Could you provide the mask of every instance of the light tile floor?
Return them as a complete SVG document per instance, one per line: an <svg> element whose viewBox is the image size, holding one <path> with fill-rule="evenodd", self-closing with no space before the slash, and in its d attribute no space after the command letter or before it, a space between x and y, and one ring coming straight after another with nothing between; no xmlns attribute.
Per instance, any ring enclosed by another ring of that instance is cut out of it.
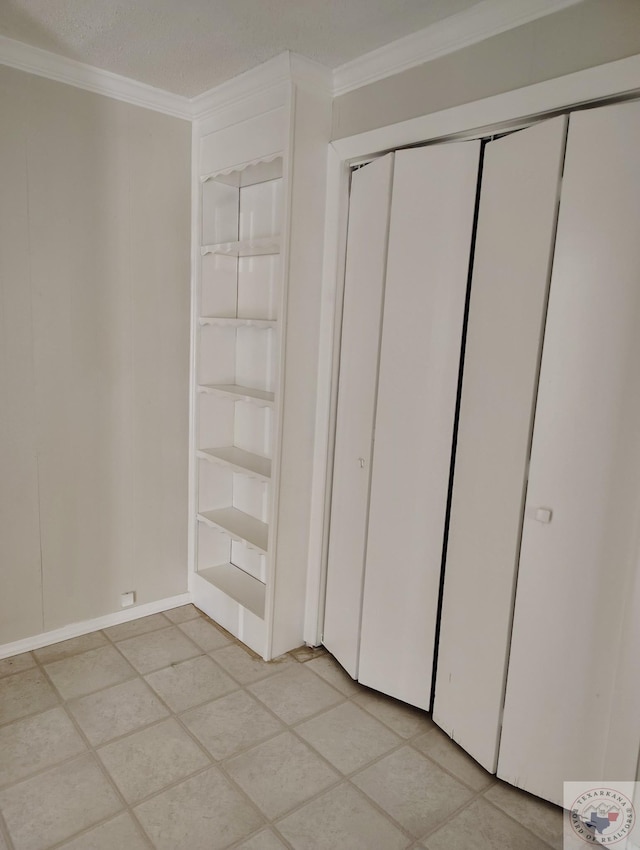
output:
<svg viewBox="0 0 640 850"><path fill-rule="evenodd" d="M355 684L327 652L303 647L267 665L189 605L0 661L0 850L224 850L492 850L561 850L563 817L559 809L497 781L447 738L426 714Z"/></svg>

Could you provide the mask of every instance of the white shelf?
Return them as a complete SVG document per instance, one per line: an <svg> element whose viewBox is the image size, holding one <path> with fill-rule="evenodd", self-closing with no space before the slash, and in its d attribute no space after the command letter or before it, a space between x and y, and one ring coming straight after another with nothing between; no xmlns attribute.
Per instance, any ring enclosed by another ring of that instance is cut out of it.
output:
<svg viewBox="0 0 640 850"><path fill-rule="evenodd" d="M216 384L202 384L198 386L198 391L232 399L236 401L244 401L265 407L273 407L275 395L273 392L269 392L247 387L231 384L220 385Z"/></svg>
<svg viewBox="0 0 640 850"><path fill-rule="evenodd" d="M281 241L279 236L274 236L257 239L252 239L235 242L228 242L215 244L203 245L201 249L202 255L211 254L225 255L236 257L245 257L265 255L272 255L280 253L280 243Z"/></svg>
<svg viewBox="0 0 640 850"><path fill-rule="evenodd" d="M269 458L254 454L233 446L215 448L198 449L197 456L202 459L211 462L220 464L240 473L266 481L270 481L272 464Z"/></svg>
<svg viewBox="0 0 640 850"><path fill-rule="evenodd" d="M225 532L234 540L245 543L251 548L255 549L262 553L267 555L268 539L268 525L252 516L233 507L199 512L197 516L198 520Z"/></svg>
<svg viewBox="0 0 640 850"><path fill-rule="evenodd" d="M264 620L265 602L265 586L262 582L231 563L225 563L197 571L200 576L260 618Z"/></svg>
<svg viewBox="0 0 640 850"><path fill-rule="evenodd" d="M213 316L211 317L199 317L198 321L199 325L204 326L242 327L254 327L260 329L269 329L277 327L277 320L271 319L244 318L232 317L223 317Z"/></svg>

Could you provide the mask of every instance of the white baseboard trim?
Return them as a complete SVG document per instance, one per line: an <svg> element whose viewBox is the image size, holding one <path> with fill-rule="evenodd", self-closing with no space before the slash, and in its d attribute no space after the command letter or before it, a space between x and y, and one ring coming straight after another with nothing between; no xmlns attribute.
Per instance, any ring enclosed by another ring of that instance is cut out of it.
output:
<svg viewBox="0 0 640 850"><path fill-rule="evenodd" d="M192 594L188 592L182 594L132 607L96 618L75 623L0 646L0 659L37 649L98 630L184 605L192 601Z"/></svg>

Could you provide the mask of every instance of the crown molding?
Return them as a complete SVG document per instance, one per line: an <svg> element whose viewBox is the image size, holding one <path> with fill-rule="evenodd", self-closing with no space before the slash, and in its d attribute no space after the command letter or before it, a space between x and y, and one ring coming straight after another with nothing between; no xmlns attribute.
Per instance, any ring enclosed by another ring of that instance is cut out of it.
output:
<svg viewBox="0 0 640 850"><path fill-rule="evenodd" d="M579 0L484 0L469 9L444 19L424 29L368 53L333 70L300 55L287 51L191 99L137 81L0 35L0 63L17 69L169 115L189 120L206 118L249 97L254 97L280 84L299 84L328 95L338 96L516 27L583 1Z"/></svg>
<svg viewBox="0 0 640 850"><path fill-rule="evenodd" d="M211 89L189 100L190 114L193 119L205 119L224 109L230 105L234 105L247 98L256 96L269 89L281 84L290 82L290 55L287 51L226 81Z"/></svg>
<svg viewBox="0 0 640 850"><path fill-rule="evenodd" d="M581 2L583 0L484 0L469 9L446 18L428 27L361 56L333 70L333 95L338 96L424 63Z"/></svg>
<svg viewBox="0 0 640 850"><path fill-rule="evenodd" d="M289 55L291 79L296 84L305 86L318 92L332 96L333 92L333 73L331 69L315 61L296 53L290 52Z"/></svg>
<svg viewBox="0 0 640 850"><path fill-rule="evenodd" d="M0 35L0 64L102 95L177 117L187 119L192 117L188 98L168 92L111 72L88 65Z"/></svg>
<svg viewBox="0 0 640 850"><path fill-rule="evenodd" d="M332 92L332 71L327 67L296 53L287 50L273 58L195 97L190 100L191 115L194 119L201 120L206 119L232 105L236 105L247 98L254 97L278 85L292 83L306 86L323 92L330 96Z"/></svg>

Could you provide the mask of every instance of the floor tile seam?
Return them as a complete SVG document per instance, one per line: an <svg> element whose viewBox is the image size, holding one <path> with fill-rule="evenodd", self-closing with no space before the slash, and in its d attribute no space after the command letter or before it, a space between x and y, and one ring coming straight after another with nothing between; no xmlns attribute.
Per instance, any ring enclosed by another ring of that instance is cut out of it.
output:
<svg viewBox="0 0 640 850"><path fill-rule="evenodd" d="M125 659L128 665L131 669L131 675L121 681L113 682L109 684L91 691L68 697L65 697L57 686L47 670L45 664L38 663L39 668L47 680L62 703L66 704L69 701L94 695L117 685L123 684L134 679L139 675L133 666ZM79 653L78 655L69 657L77 657L85 653Z"/></svg>
<svg viewBox="0 0 640 850"><path fill-rule="evenodd" d="M243 690L242 686L237 684L234 679L235 687L230 690L220 693L219 696L206 698L201 702L199 702L185 708L173 709L169 704L154 687L150 683L146 681L146 676L141 676L146 685L152 690L154 695L167 707L170 712L176 716L195 709L201 708L209 703L238 692L239 690ZM193 659L185 659L188 661ZM163 670L169 668L162 668Z"/></svg>
<svg viewBox="0 0 640 850"><path fill-rule="evenodd" d="M84 742L94 762L117 797L121 804L121 811L125 810L132 814L131 808L123 795L110 775L98 754L96 748L92 745L84 731L69 708L66 700L63 700L62 706L67 716L78 734ZM98 826L116 816L120 813L117 812L91 826L92 829ZM68 836L64 840L69 841L75 836ZM47 671L43 670L46 677Z"/></svg>
<svg viewBox="0 0 640 850"><path fill-rule="evenodd" d="M261 826L255 831L258 832L266 826L270 824L268 817L259 807L256 803L242 788L228 772L222 762L213 762L190 776L181 779L140 801L135 803L132 809L135 814L135 808L162 794L171 789L204 773L213 767L219 771L227 782L240 797L243 800L248 803L253 810L258 814L261 819Z"/></svg>
<svg viewBox="0 0 640 850"><path fill-rule="evenodd" d="M282 670L273 670L258 678L245 682L240 681L237 677L220 663L214 656L215 653L222 651L228 648L228 646L237 646L242 649L246 649L246 646L240 642L236 641L234 644L230 644L226 647L221 647L218 649L209 651L206 654L210 656L215 663L220 667L243 688L246 688L250 685L257 684L273 676L286 671ZM271 663L259 659L265 664Z"/></svg>
<svg viewBox="0 0 640 850"><path fill-rule="evenodd" d="M242 848L244 843L256 837L264 830L271 830L281 842L287 850L295 850L291 844L285 839L273 824L269 822L269 823L263 825L249 834L237 840L224 850L237 850L237 848Z"/></svg>
<svg viewBox="0 0 640 850"><path fill-rule="evenodd" d="M454 810L440 823L435 827L424 833L417 839L418 843L425 842L438 832L457 818L462 812L468 808L475 802L482 797L484 791L477 792L473 791L473 796Z"/></svg>
<svg viewBox="0 0 640 850"><path fill-rule="evenodd" d="M346 700L342 699L314 713L289 723L281 717L265 702L256 694L250 689L253 684L259 684L256 682L242 687L247 693L259 702L262 707L266 709L283 724L288 730L299 724L315 718L345 702Z"/></svg>
<svg viewBox="0 0 640 850"><path fill-rule="evenodd" d="M165 617L166 623L166 624L153 628L136 635L131 635L126 637L114 638L108 633L108 628L115 628L121 625L125 625L136 622L145 617L140 617L129 621L99 630L107 639L111 645L115 645L119 642L136 637L140 637L147 634L151 634L156 631L160 631L169 627L170 626L178 626L163 615L165 612L156 612ZM144 615L147 616L154 616L152 615Z"/></svg>
<svg viewBox="0 0 640 850"><path fill-rule="evenodd" d="M89 756L107 781L110 788L116 796L121 807L80 830L66 836L58 842L51 844L47 844L45 850L54 850L54 848L60 847L83 834L88 832L98 827L120 815L125 811L131 810L119 790L106 771L93 749L89 750L66 760L50 766L42 772L35 774L16 783L10 787L15 788L24 782L30 781L35 777L40 776L57 769L64 764L68 764L74 761Z"/></svg>
<svg viewBox="0 0 640 850"><path fill-rule="evenodd" d="M9 832L8 828L1 810L0 811L0 836L3 837L7 846L8 850L14 850L14 845Z"/></svg>
<svg viewBox="0 0 640 850"><path fill-rule="evenodd" d="M142 678L172 666L174 666L174 661L155 669L144 671L139 670L120 648L119 644L124 642L124 640L129 640L169 630L163 627L163 628L122 640L118 642L113 642L112 645L135 672L139 676ZM198 651L195 655L182 659L175 663L178 664L196 657L207 654L199 647L186 635L182 633L184 638L190 642ZM173 623L169 623L169 627L178 628Z"/></svg>
<svg viewBox="0 0 640 850"><path fill-rule="evenodd" d="M405 742L401 740L391 748L382 753L375 756L371 760L349 772L343 773L334 765L329 762L335 771L336 769L346 780L350 780L360 773L365 771L386 758L394 754L406 746ZM308 741L298 734L301 739L306 745L311 747L317 752L313 744Z"/></svg>
<svg viewBox="0 0 640 850"><path fill-rule="evenodd" d="M539 836L529 827L513 815L503 809L492 801L483 795L490 789L485 789L480 796L482 796L484 801L494 809L525 830L539 841L551 848L555 850L554 845Z"/></svg>
<svg viewBox="0 0 640 850"><path fill-rule="evenodd" d="M128 731L107 739L99 741L95 743L90 741L90 747L96 751L110 744L119 742L136 732L143 731L171 718L174 714L171 712L153 720L143 722L138 726ZM73 713L67 702L66 705L69 712ZM87 735L87 740L90 740ZM163 708L165 708L163 703Z"/></svg>
<svg viewBox="0 0 640 850"><path fill-rule="evenodd" d="M175 779L158 789L150 793L131 802L127 802L125 797L126 808L132 812L138 807L184 783L195 778L209 770L213 767L219 766L209 760L207 763Z"/></svg>
<svg viewBox="0 0 640 850"><path fill-rule="evenodd" d="M358 791L382 814L395 825L415 843L419 843L425 840L426 834L430 835L439 829L449 821L449 817L428 833L417 836L405 827L389 812L372 797L371 797L365 789L361 788L353 781L359 772L363 772L373 765L367 765L367 767L351 775L348 780L351 785ZM476 795L455 810L457 814L473 802ZM391 753L385 754L390 755Z"/></svg>
<svg viewBox="0 0 640 850"><path fill-rule="evenodd" d="M60 700L54 704L25 715L21 715L10 720L0 723L0 731L13 724L18 722L35 718L53 709L60 707L64 701L59 696L57 692L55 692L55 696Z"/></svg>
<svg viewBox="0 0 640 850"><path fill-rule="evenodd" d="M180 716L176 713L171 716L178 724L182 730L194 743L207 758L209 762L208 768L212 765L218 765L218 762L213 755L186 725Z"/></svg>
<svg viewBox="0 0 640 850"><path fill-rule="evenodd" d="M218 759L211 753L207 750L208 753L214 764L219 765L230 761L238 756L243 755L251 750L271 741L288 731L288 727L283 725L280 729L264 738L254 742L235 751L231 754L220 759ZM202 742L201 746L207 747ZM195 735L195 733L190 734Z"/></svg>
<svg viewBox="0 0 640 850"><path fill-rule="evenodd" d="M272 817L263 812L263 817L265 817L269 826L274 829L278 829L277 824L312 803L326 794L338 788L345 783L344 777L338 776L336 780L325 786L300 802L295 804L285 811ZM246 797L248 792L244 792Z"/></svg>
<svg viewBox="0 0 640 850"><path fill-rule="evenodd" d="M339 780L324 788L290 809L269 821L269 825L277 831L280 837L278 825L307 806L315 802L322 797L338 788L342 785L347 785L368 803L382 816L384 820L392 824L409 841L408 848L411 842L416 842L416 836L412 834L379 805L376 801L372 799L347 778L341 776Z"/></svg>
<svg viewBox="0 0 640 850"><path fill-rule="evenodd" d="M481 789L476 788L459 776L449 768L438 761L438 760L415 745L415 740L408 744L417 753L427 759L432 763L475 794L483 794L496 784L498 778L493 774L489 774L491 780L486 786Z"/></svg>
<svg viewBox="0 0 640 850"><path fill-rule="evenodd" d="M167 715L154 721L135 728L129 732L99 744L93 745L83 733L83 737L86 741L89 747L94 751L102 765L102 760L99 756L99 750L104 748L109 745L123 741L139 732L150 729L163 723L171 719L175 720L179 726L196 745L199 749L208 759L209 763L203 770L217 762L212 755L184 724L177 712L173 711L165 701L146 681L142 675L138 674L138 678L142 680L146 686L150 688L162 706L168 711ZM176 781L177 783L186 779L195 774L191 774ZM170 786L168 785L154 793L160 793ZM71 715L71 710L67 708L67 713ZM140 801L138 801L134 804L127 805L138 805ZM186 712L191 709L185 709Z"/></svg>
<svg viewBox="0 0 640 850"><path fill-rule="evenodd" d="M344 780L344 776L332 764L305 741L287 724L266 706L267 710L282 724L284 724L284 728L267 739L253 744L242 751L235 753L216 763L233 782L243 796L251 801L253 805L257 806L248 793L234 780L227 766L233 760L287 733L292 734L295 739L326 763L330 769L336 776L335 781L280 815L273 819L258 807L260 813L270 826L274 825L276 821L287 816L323 794L340 785Z"/></svg>
<svg viewBox="0 0 640 850"><path fill-rule="evenodd" d="M24 782L35 779L45 774L51 770L61 767L83 756L87 755L90 750L83 741L85 749L51 763L32 772L30 772L11 782L0 784L0 795Z"/></svg>
<svg viewBox="0 0 640 850"><path fill-rule="evenodd" d="M178 720L174 715L167 715L139 726L126 733L97 744L90 744L91 748L98 754L102 750L112 745L122 743L135 734L148 731L173 719Z"/></svg>
<svg viewBox="0 0 640 850"><path fill-rule="evenodd" d="M15 670L0 676L0 683L22 673L26 673L33 670L37 665L33 651L28 651L34 662L34 664L23 669ZM0 659L0 663L4 660L9 660L7 659ZM15 657L13 656L9 656L8 658ZM24 654L23 652L18 654Z"/></svg>
<svg viewBox="0 0 640 850"><path fill-rule="evenodd" d="M128 809L129 805L123 794L122 794L103 763L98 754L79 724L65 702L63 706L69 719L87 747L89 753L119 800L121 804L121 809ZM111 817L116 816L113 813Z"/></svg>
<svg viewBox="0 0 640 850"><path fill-rule="evenodd" d="M55 663L58 661L65 660L105 646L110 645L107 637L102 629L97 629L71 638L67 638L38 648L31 651L33 657L37 664L41 665ZM70 641L82 639L94 634L98 634L103 637L104 642L94 646L76 651L71 651L58 658L53 658L53 660L43 660L38 657L38 653L51 647L59 646Z"/></svg>
<svg viewBox="0 0 640 850"><path fill-rule="evenodd" d="M56 705L50 705L43 709L17 717L5 722L0 722L0 730L15 722L32 718L45 713L50 710L63 704L65 700L54 685L51 679L44 668L32 652L32 654L35 666L23 671L18 671L18 673L10 674L10 676L19 675L19 673L33 672L35 670L39 671L44 677L46 681L53 690L54 695L58 701Z"/></svg>
<svg viewBox="0 0 640 850"><path fill-rule="evenodd" d="M356 694L347 698L372 717L377 720L399 737L402 738L405 743L409 744L412 740L425 732L424 729L417 731L406 737L403 736L387 722L381 717L371 711L364 705L358 702L357 699L361 694ZM430 715L425 711L426 716L430 717Z"/></svg>
<svg viewBox="0 0 640 850"><path fill-rule="evenodd" d="M287 723L284 719L280 718L280 719L287 727L291 729L303 723L317 719L326 713L344 704L348 700L341 698L340 700L314 712L290 723ZM253 695L258 699L260 699L257 695Z"/></svg>
<svg viewBox="0 0 640 850"><path fill-rule="evenodd" d="M149 844L150 850L155 850L155 845L151 841L129 807L127 809L112 813L106 817L71 835L52 845L48 845L43 850L64 850L65 846L70 842L78 839L105 825L126 813L131 816L138 831L140 831L144 838ZM126 850L126 848L121 849Z"/></svg>
<svg viewBox="0 0 640 850"><path fill-rule="evenodd" d="M336 687L329 681L316 672L313 668L309 667L309 671L320 681L338 693L345 698L350 698L346 695ZM301 664L305 669L308 663L316 659L309 659L303 662L298 661L297 663ZM319 657L325 657L323 656L316 656Z"/></svg>

